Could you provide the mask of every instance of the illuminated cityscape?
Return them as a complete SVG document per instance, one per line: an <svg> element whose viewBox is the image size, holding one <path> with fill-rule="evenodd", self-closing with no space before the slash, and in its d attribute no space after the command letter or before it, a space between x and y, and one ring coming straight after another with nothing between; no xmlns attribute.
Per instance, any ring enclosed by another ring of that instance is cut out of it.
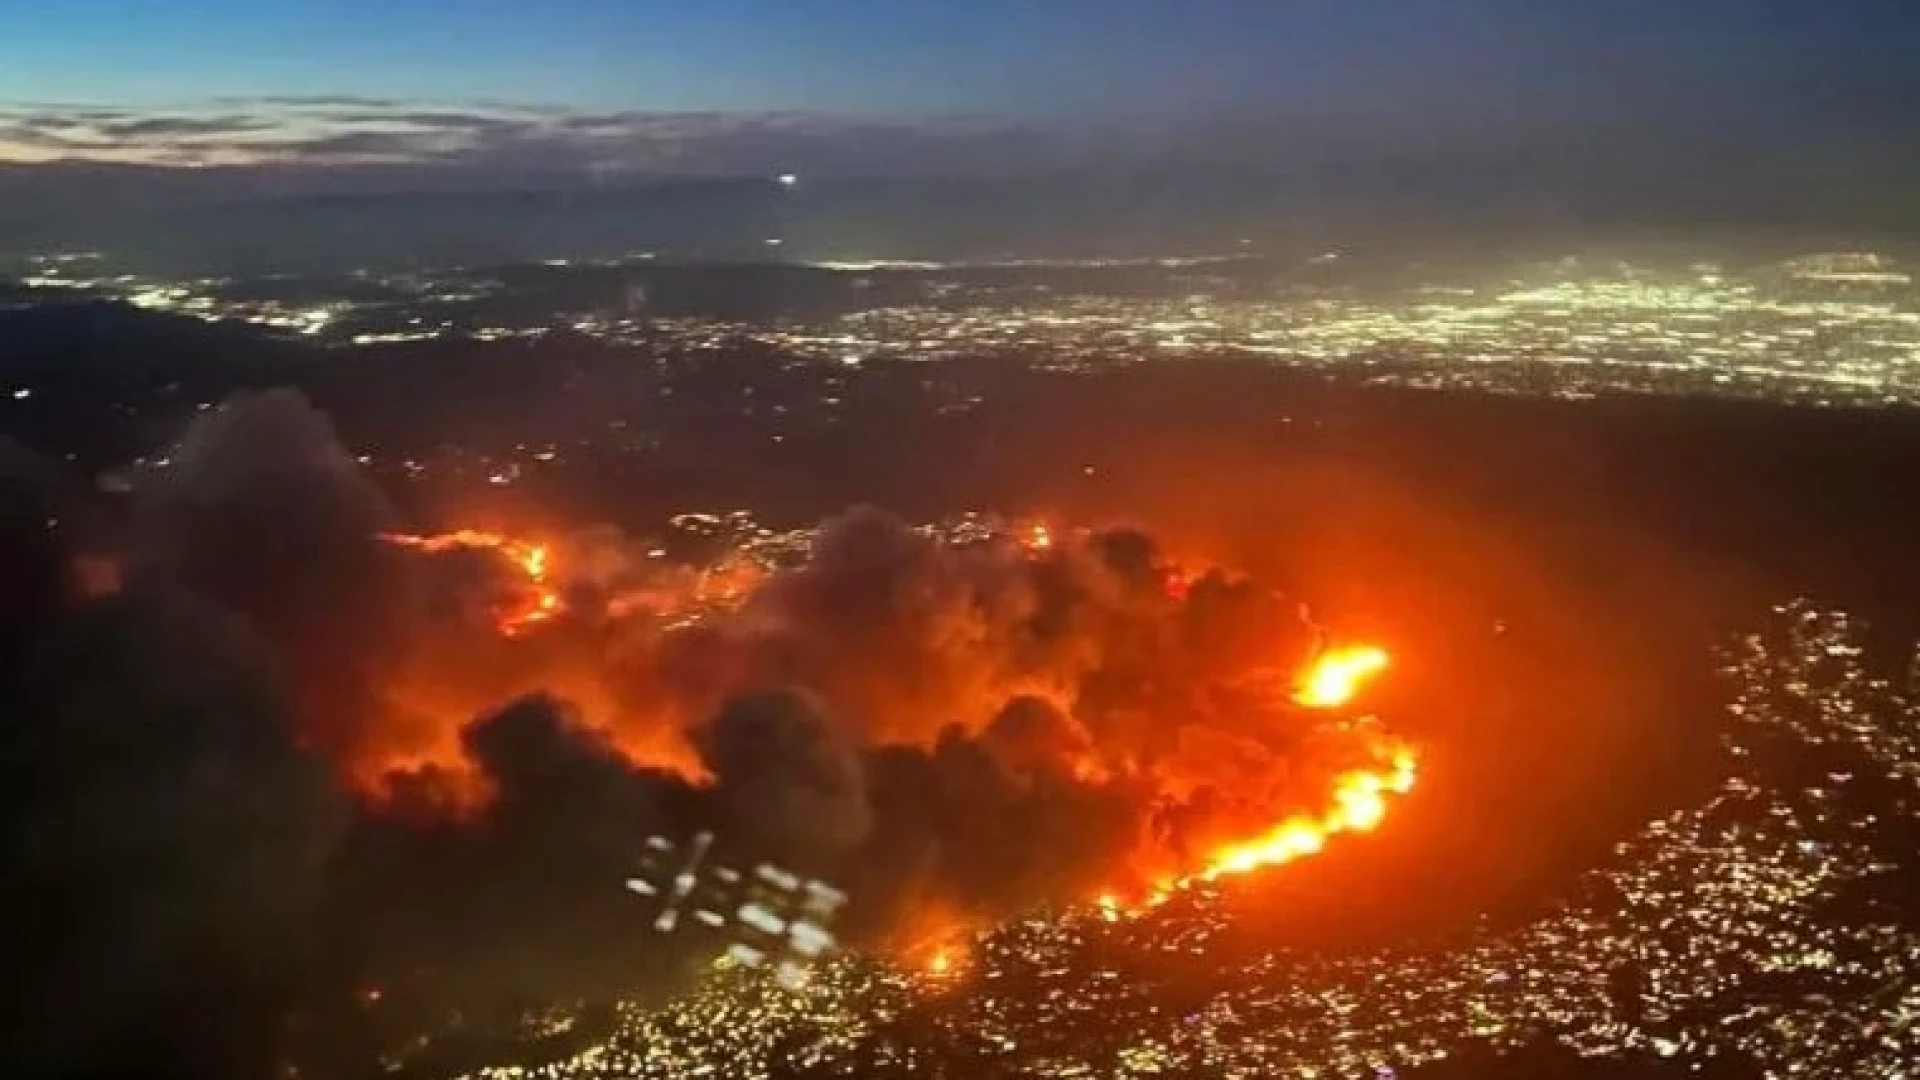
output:
<svg viewBox="0 0 1920 1080"><path fill-rule="evenodd" d="M1898 886L1920 800L1920 712L1905 691L1865 670L1856 628L1846 615L1797 604L1777 611L1777 625L1741 640L1723 659L1730 698L1723 780L1704 804L1649 823L1556 914L1515 930L1471 932L1440 945L1352 955L1273 952L1249 960L1218 945L1233 919L1217 892L1201 890L1134 916L1095 906L1016 921L974 938L960 962L913 970L851 956L820 967L802 990L788 992L757 972L718 970L697 993L661 1009L623 1006L607 1027L550 1060L490 1067L472 1075L488 1078L915 1075L945 1066L973 1075L1313 1077L1384 1076L1476 1051L1551 1042L1592 1058L1638 1052L1700 1066L1722 1059L1754 1062L1768 1077L1892 1077L1920 1055L1920 933L1872 898Z"/></svg>
<svg viewBox="0 0 1920 1080"><path fill-rule="evenodd" d="M875 356L926 360L1003 354L1064 371L1195 356L1238 357L1374 384L1583 397L1606 393L1715 395L1823 404L1920 402L1920 298L1911 276L1883 256L1867 253L1818 255L1736 271L1709 263L1679 267L1570 259L1499 273L1370 286L1339 281L1337 252L1292 271L1235 260L1177 260L1100 264L813 264L784 268L846 293L829 311L773 313L753 321L653 310L644 285L615 288L616 303L597 300L632 267L660 273L651 257L603 264L554 260L535 275L452 269L435 273L361 273L343 281L160 280L107 272L97 255L40 259L20 281L38 294L109 296L148 309L243 322L334 346L372 346L447 337L494 341L572 332L659 356L753 342L796 358L853 364ZM526 316L519 295L576 288L579 310ZM1145 273L1153 289L1107 289L1103 277Z"/></svg>

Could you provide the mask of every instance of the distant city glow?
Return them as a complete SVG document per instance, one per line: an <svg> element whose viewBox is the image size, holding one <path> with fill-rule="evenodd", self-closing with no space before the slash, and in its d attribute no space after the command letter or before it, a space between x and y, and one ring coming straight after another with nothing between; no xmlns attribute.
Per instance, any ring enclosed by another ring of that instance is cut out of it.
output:
<svg viewBox="0 0 1920 1080"><path fill-rule="evenodd" d="M1530 266L1498 283L1459 284L1442 272L1391 294L1301 282L1261 298L1234 288L1231 259L1201 256L1142 260L951 264L870 260L808 263L824 274L913 274L927 303L890 303L774 323L659 317L642 304L586 312L569 328L617 344L684 351L747 337L799 358L857 364L877 354L930 361L958 355L1014 353L1044 367L1075 372L1112 364L1216 356L1342 375L1373 384L1550 395L1575 399L1611 392L1701 394L1825 404L1920 403L1920 303L1911 274L1876 252L1835 252L1807 256L1740 274L1710 263L1677 268L1570 260ZM483 275L447 270L424 290L406 274L371 281L393 290L387 297L332 296L304 307L259 300L221 280L172 280L99 272L90 254L43 256L22 280L31 287L119 298L138 307L284 330L334 346L373 346L463 335L481 341L538 339L554 329L546 320L474 319L464 313L499 289ZM1156 271L1180 277L1181 289L1167 294L1019 291L973 284L964 274L1053 268L1078 271ZM551 259L554 269L593 269L657 260L648 252L615 261ZM762 250L792 247L785 236L763 237Z"/></svg>

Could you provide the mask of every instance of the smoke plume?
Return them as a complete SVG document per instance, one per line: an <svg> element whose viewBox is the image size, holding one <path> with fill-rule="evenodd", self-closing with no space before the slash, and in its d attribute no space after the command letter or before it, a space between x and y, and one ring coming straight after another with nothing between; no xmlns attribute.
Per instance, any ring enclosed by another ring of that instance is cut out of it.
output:
<svg viewBox="0 0 1920 1080"><path fill-rule="evenodd" d="M533 997L618 993L669 981L684 958L652 934L622 887L647 837L714 832L727 859L774 861L838 883L854 897L841 930L856 942L900 942L934 911L981 918L1114 885L1139 893L1200 868L1231 840L1244 867L1298 852L1261 838L1287 820L1294 832L1372 826L1385 780L1351 771L1385 764L1376 739L1292 700L1292 681L1323 643L1294 604L1230 572L1177 567L1139 530L1008 530L953 539L862 507L821 523L800 559L759 561L737 554L695 566L658 558L651 540L594 528L574 537L396 534L393 510L316 411L295 393L243 395L207 412L133 486L120 589L36 598L7 630L13 777L8 862L56 928L20 956L21 1030L45 1030L48 1059L142 1043L194 1002L228 1001L227 1021L270 1044L273 1024L233 1019L240 1005L272 1001L299 976L308 1000L358 1013L369 992L482 1013ZM4 539L54 573L79 551L30 527L45 507L9 496ZM1345 817L1318 816L1335 788Z"/></svg>
<svg viewBox="0 0 1920 1080"><path fill-rule="evenodd" d="M66 589L75 561L109 559L107 536L85 523L111 520L114 513L54 469L16 470L0 499L8 558L1 569L9 596L36 595L36 602L5 608L8 659L0 694L0 800L0 866L11 900L0 949L9 958L0 985L0 1070L9 1076L106 1075L241 1077L262 1075L273 1066L278 1019L293 995L322 899L326 859L341 814L323 763L298 749L274 650L241 620L164 579L141 579L104 592Z"/></svg>

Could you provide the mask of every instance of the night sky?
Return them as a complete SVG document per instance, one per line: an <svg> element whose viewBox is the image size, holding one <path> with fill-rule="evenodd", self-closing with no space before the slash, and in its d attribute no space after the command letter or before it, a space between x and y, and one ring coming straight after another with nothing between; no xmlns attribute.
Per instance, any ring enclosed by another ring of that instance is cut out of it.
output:
<svg viewBox="0 0 1920 1080"><path fill-rule="evenodd" d="M796 155L825 168L857 171L903 146L1029 162L1008 140L1051 146L1173 139L1195 155L1273 137L1274 124L1352 125L1388 138L1462 138L1572 126L1613 133L1645 124L1767 130L1783 140L1848 132L1870 142L1911 139L1920 47L1920 4L1901 0L982 0L966 3L907 0L209 0L18 1L0 11L0 160L95 159L179 164L414 161L481 162L560 149L587 165L700 172L772 167Z"/></svg>

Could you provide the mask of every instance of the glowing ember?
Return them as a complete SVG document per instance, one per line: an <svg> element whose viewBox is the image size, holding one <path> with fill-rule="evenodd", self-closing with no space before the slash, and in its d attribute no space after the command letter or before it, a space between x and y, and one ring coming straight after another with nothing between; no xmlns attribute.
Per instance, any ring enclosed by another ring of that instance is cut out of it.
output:
<svg viewBox="0 0 1920 1080"><path fill-rule="evenodd" d="M927 974L937 977L946 976L952 972L954 965L954 960L951 950L943 947L934 952L927 962Z"/></svg>
<svg viewBox="0 0 1920 1080"><path fill-rule="evenodd" d="M519 597L496 607L494 614L498 630L505 636L515 637L559 614L563 607L562 598L550 585L550 551L546 545L530 543L500 534L468 529L426 536L407 534L384 534L383 539L398 546L433 554L459 550L493 550L515 565L527 582L527 590Z"/></svg>
<svg viewBox="0 0 1920 1080"><path fill-rule="evenodd" d="M1371 646L1350 646L1329 649L1316 658L1301 680L1294 699L1300 705L1316 708L1337 708L1350 702L1366 682L1386 668L1390 659L1384 650Z"/></svg>
<svg viewBox="0 0 1920 1080"><path fill-rule="evenodd" d="M548 549L544 546L532 546L519 560L531 587L531 602L517 611L503 614L500 627L504 634L511 636L522 632L532 625L552 618L561 608L560 596L550 588L547 575Z"/></svg>
<svg viewBox="0 0 1920 1080"><path fill-rule="evenodd" d="M123 584L123 568L119 559L113 556L82 553L73 557L68 564L69 585L78 598L89 602L115 596L121 591Z"/></svg>

